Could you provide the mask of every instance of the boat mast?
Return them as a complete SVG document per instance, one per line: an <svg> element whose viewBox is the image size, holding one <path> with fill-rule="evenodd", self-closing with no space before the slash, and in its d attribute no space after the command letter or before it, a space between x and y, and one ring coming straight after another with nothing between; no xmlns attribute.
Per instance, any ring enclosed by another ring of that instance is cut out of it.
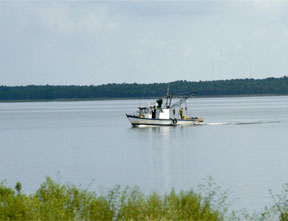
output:
<svg viewBox="0 0 288 221"><path fill-rule="evenodd" d="M165 108L170 108L172 100L172 95L170 95L170 85L168 82L167 92L166 97L166 101Z"/></svg>

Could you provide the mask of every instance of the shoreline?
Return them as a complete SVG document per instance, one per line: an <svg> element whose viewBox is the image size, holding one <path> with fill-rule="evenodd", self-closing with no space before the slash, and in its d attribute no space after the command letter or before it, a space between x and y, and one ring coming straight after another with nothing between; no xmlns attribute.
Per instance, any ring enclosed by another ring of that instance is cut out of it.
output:
<svg viewBox="0 0 288 221"><path fill-rule="evenodd" d="M25 103L44 102L68 102L95 101L100 101L127 100L140 100L153 99L157 99L160 97L144 97L146 98L140 97L124 97L118 98L114 97L116 98L96 98L86 99L82 98L76 99L78 98L60 99L43 99L37 100L39 99L23 100L0 100L0 103ZM248 97L271 97L288 96L287 94L250 94L246 95L228 95L200 96L193 96L193 98L219 98Z"/></svg>

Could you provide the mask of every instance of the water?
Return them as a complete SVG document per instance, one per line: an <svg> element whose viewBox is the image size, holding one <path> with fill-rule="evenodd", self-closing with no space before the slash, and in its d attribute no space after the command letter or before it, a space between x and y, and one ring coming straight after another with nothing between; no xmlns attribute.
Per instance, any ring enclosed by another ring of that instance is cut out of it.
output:
<svg viewBox="0 0 288 221"><path fill-rule="evenodd" d="M275 97L201 98L192 99L188 103L191 115L205 118L205 124L200 126L132 128L124 114L134 111L139 104L143 105L154 100L131 100L72 102L0 103L0 180L7 180L8 185L14 187L16 182L20 180L26 193L34 192L44 180L46 176L50 176L64 183L68 181L93 191L102 187L109 189L117 184L124 185L139 185L144 192L149 193L155 190L162 193L168 191L173 187L186 190L192 187L196 188L207 176L212 176L218 185L233 192L233 198L237 198L233 205L234 209L246 208L259 210L272 202L268 189L279 192L282 184L288 181L287 141L288 117L288 96Z"/></svg>

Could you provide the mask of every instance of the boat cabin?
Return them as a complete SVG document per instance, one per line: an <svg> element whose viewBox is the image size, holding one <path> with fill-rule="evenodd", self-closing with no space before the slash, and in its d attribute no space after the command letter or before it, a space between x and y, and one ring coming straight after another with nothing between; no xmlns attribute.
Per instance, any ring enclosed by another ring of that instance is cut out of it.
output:
<svg viewBox="0 0 288 221"><path fill-rule="evenodd" d="M170 109L168 108L162 108L158 106L154 105L155 106L143 107L138 107L138 113L141 118L158 119L170 119Z"/></svg>

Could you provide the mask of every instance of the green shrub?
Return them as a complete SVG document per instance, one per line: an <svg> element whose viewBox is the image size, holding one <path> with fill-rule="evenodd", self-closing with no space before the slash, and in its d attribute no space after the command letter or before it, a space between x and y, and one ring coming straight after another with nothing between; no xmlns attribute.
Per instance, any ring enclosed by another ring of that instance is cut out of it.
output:
<svg viewBox="0 0 288 221"><path fill-rule="evenodd" d="M48 176L35 194L26 195L21 192L22 185L18 181L15 187L16 191L11 188L7 187L2 183L0 185L0 220L222 220L223 216L220 212L213 208L208 200L200 195L192 191L182 191L177 194L174 190L162 196L154 192L146 196L136 187L131 188L129 187L121 188L117 186L106 193L99 195L87 191L70 184L64 185L54 181Z"/></svg>

